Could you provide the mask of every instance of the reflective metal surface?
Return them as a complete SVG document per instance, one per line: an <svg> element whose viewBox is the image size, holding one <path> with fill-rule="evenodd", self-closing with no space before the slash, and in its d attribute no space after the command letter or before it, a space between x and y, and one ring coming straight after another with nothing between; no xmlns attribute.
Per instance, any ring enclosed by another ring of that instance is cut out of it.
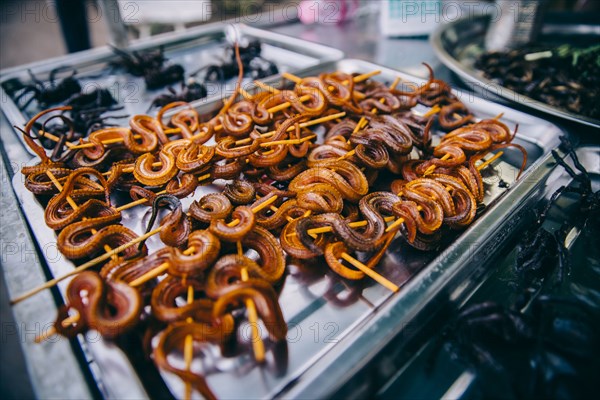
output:
<svg viewBox="0 0 600 400"><path fill-rule="evenodd" d="M547 172L543 167L549 151L557 146L560 130L550 123L464 93L456 92L478 118L490 118L504 112L503 121L512 126L518 123L520 127L517 141L528 149L530 160L527 171L519 182L514 182L520 160L519 155L507 150L504 159L486 177L486 209L469 229L450 238L440 253L426 253L415 251L398 238L377 268L378 272L403 288L394 296L386 289L370 281L346 282L320 264L290 265L281 291L280 302L289 330L287 343L277 346L265 339L269 355L265 366L256 365L251 356L248 330L241 327L238 336L240 347L248 349L233 357L223 358L216 348L208 347L192 366L207 371L207 382L219 398L270 398L278 396L308 398L329 396L350 380L356 371L370 361L388 341L413 323L427 306L460 294L474 284L478 262L492 255L501 241L513 228L508 218L522 205L518 202L523 196L537 189L537 180ZM143 384L149 376L156 377L153 364L134 362L112 344L100 339L93 332L80 339L93 367L92 371L103 395L110 398L158 396L163 393L148 393ZM56 234L43 224L43 207L33 195L24 188L22 175L15 174L13 185L40 248L55 248ZM299 73L305 75L334 70L362 73L378 69L383 72L374 79L390 82L397 76L407 81L419 84L421 79L363 61L343 60ZM139 234L144 230L149 216L148 207L137 207L123 212L123 224ZM57 276L72 270L73 264L57 253L42 252L52 275ZM182 397L183 385L178 378L162 372L162 377L173 396ZM197 199L204 193L219 190L224 182L198 188L193 197ZM209 112L221 106L221 101L197 106L200 113ZM156 236L147 241L150 252L162 246ZM508 190L498 186L500 178L510 186ZM183 200L185 210L193 198ZM115 198L116 206L128 200ZM58 287L64 293L66 281ZM47 315L48 322L55 316Z"/></svg>
<svg viewBox="0 0 600 400"><path fill-rule="evenodd" d="M472 90L486 98L499 96L524 106L533 108L555 116L599 128L600 121L562 109L554 107L503 87L485 77L482 72L474 68L475 59L485 51L484 42L489 23L489 17L482 17L461 19L455 22L443 25L432 34L430 41L436 54L446 66L456 73L467 85ZM552 36L553 42L562 43L569 43L574 40L584 40L597 43L600 38L600 25L548 25L543 27L541 41L545 40L543 35Z"/></svg>

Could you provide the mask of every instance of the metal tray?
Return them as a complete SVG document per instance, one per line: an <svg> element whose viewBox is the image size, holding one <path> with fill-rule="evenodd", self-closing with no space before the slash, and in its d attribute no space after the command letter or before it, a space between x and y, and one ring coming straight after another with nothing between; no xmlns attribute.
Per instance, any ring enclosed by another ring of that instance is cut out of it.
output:
<svg viewBox="0 0 600 400"><path fill-rule="evenodd" d="M499 96L522 105L536 109L552 115L594 127L600 127L600 121L586 116L579 115L564 109L554 107L506 88L486 78L481 71L473 67L477 57L485 51L484 42L491 16L481 16L462 19L441 26L432 34L430 41L436 54L444 64L454 72L472 89L485 98L494 98ZM552 42L563 43L569 43L573 41L588 41L593 44L600 40L600 25L572 25L551 24L543 26L541 42L548 40Z"/></svg>
<svg viewBox="0 0 600 400"><path fill-rule="evenodd" d="M326 397L349 381L356 370L366 363L393 337L405 329L427 304L444 293L459 292L472 283L468 279L479 260L491 256L498 245L513 227L508 218L519 206L519 199L536 189L538 180L545 175L538 167L547 161L547 154L558 145L561 130L548 122L460 92L456 92L478 118L492 118L503 111L506 124L520 126L516 140L528 149L530 160L527 170L521 180L514 182L520 159L509 151L486 180L485 210L469 228L455 237L439 253L417 252L397 238L377 269L382 274L403 288L397 295L370 281L356 283L344 281L323 266L314 266L310 273L290 266L279 300L289 328L288 340L285 346L275 347L267 341L270 360L264 367L256 365L249 351L237 357L225 358L218 356L218 352L207 352L202 360L194 360L212 371L207 377L208 384L219 398L271 398L280 396L304 398ZM113 344L104 341L92 333L79 338L96 382L103 395L109 398L161 396L169 393L182 398L183 385L179 379L166 373L160 373L169 391L159 393L147 391L149 376L156 380L156 370L150 361L140 363L130 359ZM56 234L43 223L43 209L37 199L24 188L22 175L15 175L13 185L51 274L56 276L72 270L73 264L55 252ZM414 84L424 83L421 79L359 60L344 60L299 73L304 76L315 73L335 70L363 73L378 69L383 72L374 79L390 82L397 76ZM123 212L123 224L139 233L149 215L148 208L137 207ZM198 112L205 113L214 110L222 102L198 105ZM219 185L199 187L194 197L219 189ZM150 251L162 246L157 237L147 241ZM509 189L499 188L500 179L509 184ZM66 281L58 286L63 294ZM191 200L184 199L184 209ZM48 323L55 316L47 315ZM239 341L249 346L243 337Z"/></svg>
<svg viewBox="0 0 600 400"><path fill-rule="evenodd" d="M200 68L220 62L223 56L223 50L234 30L243 38L250 40L258 39L263 43L262 54L264 58L275 63L278 67L280 73L286 72L297 73L320 64L341 59L343 52L320 44L309 42L292 37L255 28L242 24L228 24L216 23L188 30L183 33L171 33L136 42L130 46L129 50L146 50L162 48L169 62L180 64L185 68L186 76ZM19 78L24 82L31 80L26 70L31 70L40 80L47 82L50 70L62 66L69 66L77 70L83 93L99 88L108 89L123 110L111 113L115 115L146 114L153 99L158 95L166 92L167 86L154 90L147 90L143 77L136 77L118 69L110 70L109 63L118 59L111 49L106 46L66 56L60 57L0 71L0 97L3 110L11 125L22 126L32 117L41 110L35 101L24 110L20 110L11 97L4 91L1 84L12 78ZM208 97L191 102L196 105L213 101L231 94L235 88L236 78L223 83L207 83ZM251 78L245 78L243 84L249 86ZM173 88L179 91L179 84L172 84ZM20 139L22 133L16 132ZM201 72L197 78L203 78Z"/></svg>

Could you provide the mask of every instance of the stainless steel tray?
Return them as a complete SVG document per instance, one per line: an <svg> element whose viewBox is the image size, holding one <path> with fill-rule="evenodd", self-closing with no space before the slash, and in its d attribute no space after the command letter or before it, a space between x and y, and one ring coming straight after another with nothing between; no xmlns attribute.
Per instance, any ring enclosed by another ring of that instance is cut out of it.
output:
<svg viewBox="0 0 600 400"><path fill-rule="evenodd" d="M249 40L258 39L263 43L262 56L278 65L279 73L288 72L297 73L320 64L341 59L344 55L341 51L322 45L241 24L230 25L217 23L188 30L182 33L171 33L136 42L130 46L130 50L143 50L156 49L162 46L169 61L184 66L187 76L200 68L220 62L229 32L234 29L244 38ZM12 78L19 78L24 82L31 80L26 70L30 70L40 79L46 83L50 70L62 66L70 66L78 71L78 75L84 94L96 88L107 88L123 109L112 114L124 115L145 114L156 96L166 92L166 87L154 90L147 90L143 77L136 77L118 69L109 72L109 62L119 59L109 47L102 47L66 56L60 57L0 71L0 84ZM41 110L35 101L24 110L20 110L13 100L0 85L0 98L3 111L12 125L23 126L27 121ZM207 83L208 96L191 103L196 104L208 103L231 94L235 87L236 78L223 83ZM244 78L244 85L249 86L252 79ZM173 84L173 88L179 91L179 84ZM22 134L16 132L20 139Z"/></svg>
<svg viewBox="0 0 600 400"><path fill-rule="evenodd" d="M491 16L481 16L462 19L440 26L431 36L430 41L436 54L444 64L454 72L472 89L485 98L495 98L499 96L522 105L536 109L552 115L594 127L600 127L600 121L586 116L579 115L564 109L554 107L506 88L486 78L481 71L477 70L474 66L477 57L484 52L484 41ZM568 43L574 39L580 40L584 38L596 43L600 40L600 25L569 25L553 24L543 26L541 42L545 35L552 36L553 41Z"/></svg>
<svg viewBox="0 0 600 400"><path fill-rule="evenodd" d="M393 294L371 281L356 283L344 281L324 267L317 267L309 274L290 267L280 297L280 303L290 331L286 345L275 348L267 342L271 358L265 367L256 366L249 352L237 357L223 358L208 352L203 361L213 372L207 376L208 383L219 398L269 398L281 396L302 398L325 397L350 380L354 372L371 358L394 336L403 331L424 306L442 294L464 290L479 258L491 256L498 243L512 228L508 218L519 205L519 199L536 189L537 182L544 174L538 167L547 161L547 154L558 145L561 131L550 123L460 92L456 92L478 118L491 118L502 112L504 121L511 125L519 124L518 142L527 148L530 158L528 169L520 181L514 183L520 159L508 150L505 159L494 168L495 172L486 178L485 211L470 228L460 234L439 253L415 252L400 239L396 240L378 267L380 273L403 288L399 293ZM150 361L135 371L131 362L118 348L90 333L91 338L80 337L80 342L87 352L94 376L104 396L111 398L160 396L155 393L148 393L142 383L154 370ZM21 175L14 175L13 186L51 273L56 276L72 270L73 264L55 252L56 234L43 224L43 210L35 197L25 189ZM334 70L363 73L378 69L383 72L375 79L391 82L396 76L419 85L423 80L360 60L343 60L299 73L305 75ZM149 214L147 208L138 207L124 212L122 223L140 234ZM172 394L182 398L183 386L178 378L163 372L162 377ZM213 103L198 105L198 112L203 113L219 108L220 100ZM219 189L219 184L199 188L193 198ZM147 243L151 251L161 246L157 238L151 238ZM499 178L509 184L509 190L498 187ZM64 293L66 282L58 288ZM185 208L192 199L184 199ZM48 321L55 317L49 314Z"/></svg>

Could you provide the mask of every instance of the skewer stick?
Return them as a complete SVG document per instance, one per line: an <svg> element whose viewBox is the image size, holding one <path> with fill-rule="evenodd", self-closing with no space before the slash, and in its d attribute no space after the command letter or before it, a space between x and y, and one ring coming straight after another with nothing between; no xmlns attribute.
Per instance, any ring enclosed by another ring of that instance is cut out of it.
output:
<svg viewBox="0 0 600 400"><path fill-rule="evenodd" d="M245 304L248 314L248 319L251 326L252 344L255 359L259 364L265 361L265 350L258 323L258 315L254 301L250 298L245 299ZM248 281L249 277L247 268L243 267L241 270L241 278L243 282ZM238 254L243 255L243 249L240 241L237 241Z"/></svg>
<svg viewBox="0 0 600 400"><path fill-rule="evenodd" d="M252 208L252 213L257 213L263 209L270 206L273 202L277 200L278 197L279 196L275 195L273 196L262 203ZM227 224L227 226L232 227L234 227L239 224L240 220L236 218Z"/></svg>
<svg viewBox="0 0 600 400"><path fill-rule="evenodd" d="M436 165L432 165L424 172L423 176L426 176L432 173L433 173L436 168ZM448 153L446 153L440 160L444 161L450 158L452 156Z"/></svg>
<svg viewBox="0 0 600 400"><path fill-rule="evenodd" d="M399 292L399 287L390 281L386 278L379 274L345 252L341 254L342 258L365 274L370 277L377 282L388 289L393 292Z"/></svg>
<svg viewBox="0 0 600 400"><path fill-rule="evenodd" d="M353 78L353 81L356 83L361 82L377 74L381 73L380 69L366 74L359 75ZM301 83L302 80L303 79L290 73L284 72L282 75L283 78L287 79L296 83L296 84ZM357 91L353 91L353 96L363 100L366 96L362 93ZM334 90L333 86L327 87L330 91ZM342 84L346 85L350 82L346 81L343 81Z"/></svg>
<svg viewBox="0 0 600 400"><path fill-rule="evenodd" d="M193 357L193 336L188 334L185 338L184 347L184 356L185 368L188 372L191 368L191 365ZM190 382L186 381L185 384L185 393L184 398L187 400L191 399L192 391L192 386ZM194 293L193 286L189 284L187 294L187 303L192 304L194 300ZM193 322L193 318L189 317L185 320L189 323Z"/></svg>
<svg viewBox="0 0 600 400"><path fill-rule="evenodd" d="M134 239L133 240L118 247L83 264L67 273L51 280L10 301L10 305L14 305L48 288L55 286L56 284L69 277L77 274L96 265L129 248L139 243L160 232L163 227L161 226L149 232Z"/></svg>
<svg viewBox="0 0 600 400"><path fill-rule="evenodd" d="M333 114L308 121L298 124L299 128L303 128L315 125L345 116L346 114L344 111L339 113ZM245 138L235 142L235 145L241 145L250 143L255 139L249 138ZM267 132L261 135L262 138L267 138L273 136L278 131L274 130L273 131ZM290 132L295 131L296 127L295 126L291 126L285 131Z"/></svg>
<svg viewBox="0 0 600 400"><path fill-rule="evenodd" d="M276 141L261 143L260 146L263 147L267 147L284 144L289 145L300 144L310 140L316 138L317 135L312 135L299 139L292 139Z"/></svg>
<svg viewBox="0 0 600 400"><path fill-rule="evenodd" d="M141 276L129 283L129 285L133 287L137 287L142 285L148 281L157 277L161 275L168 270L169 266L170 266L169 262L164 262L157 267L147 272ZM182 254L188 255L193 254L196 249L192 246L185 250Z"/></svg>
<svg viewBox="0 0 600 400"><path fill-rule="evenodd" d="M142 198L123 205L116 208L115 207L115 211L122 211L127 209L132 208L138 205L146 203L149 200L146 198ZM210 178L210 173L208 173L198 177L198 181L201 182L205 180L206 179ZM159 195L167 193L165 189L161 191L157 192L156 195Z"/></svg>
<svg viewBox="0 0 600 400"><path fill-rule="evenodd" d="M359 83L381 73L381 70L375 70L368 73L363 74L353 77L354 84L355 83ZM296 83L300 83L302 80L302 78L287 72L283 72L285 73L282 73L282 77ZM346 85L350 82L344 80L343 84Z"/></svg>
<svg viewBox="0 0 600 400"><path fill-rule="evenodd" d="M58 333L53 325L46 331L39 335L34 338L34 343L38 344L41 343L52 336ZM62 327L67 327L76 323L80 320L80 314L78 313L64 319L61 323Z"/></svg>
<svg viewBox="0 0 600 400"><path fill-rule="evenodd" d="M307 230L307 232L310 236L325 233L332 232L332 228L328 226L324 226L326 227L315 228ZM348 226L352 228L362 227L367 225L368 221L362 220L364 221L357 221L349 223ZM384 222L389 222L394 221L395 217L391 216L384 217ZM296 236L295 232L288 234L288 236Z"/></svg>
<svg viewBox="0 0 600 400"><path fill-rule="evenodd" d="M497 153L492 157L482 163L476 167L479 171L480 171L487 167L487 166L495 161L503 155L505 153L502 151L500 151Z"/></svg>
<svg viewBox="0 0 600 400"><path fill-rule="evenodd" d="M40 129L38 132L41 137L49 139L57 143L61 140L60 138L50 133L51 132L44 131ZM70 149L72 149L76 145L70 142L65 142L65 145Z"/></svg>

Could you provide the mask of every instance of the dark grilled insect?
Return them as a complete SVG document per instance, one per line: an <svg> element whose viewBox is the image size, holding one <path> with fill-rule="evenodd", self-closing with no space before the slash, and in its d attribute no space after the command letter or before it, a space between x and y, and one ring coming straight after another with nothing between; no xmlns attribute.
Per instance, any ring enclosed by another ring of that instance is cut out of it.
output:
<svg viewBox="0 0 600 400"><path fill-rule="evenodd" d="M53 119L48 119L46 125L37 124L35 128L50 133L60 138L66 136L66 140L71 141L86 137L91 132L100 129L112 126L116 126L119 124L108 122L111 120L129 117L126 115L106 114L115 111L123 110L123 107L108 106L92 107L93 103L86 108L79 108L75 107L71 110L67 111ZM47 138L41 137L41 143L45 148L55 150L57 146L62 146L56 142Z"/></svg>
<svg viewBox="0 0 600 400"><path fill-rule="evenodd" d="M586 48L572 48L567 45L557 47L547 45L531 44L522 48L501 52L494 52L482 54L476 61L475 66L489 79L509 89L553 106L596 119L600 118L600 107L597 99L600 92L600 82L599 78L600 66L598 59L600 55L600 46L596 44Z"/></svg>
<svg viewBox="0 0 600 400"><path fill-rule="evenodd" d="M13 97L19 91L25 88L25 86L21 80L19 78L15 77L16 78L11 78L4 81L1 85L4 90L8 96Z"/></svg>
<svg viewBox="0 0 600 400"><path fill-rule="evenodd" d="M584 398L592 393L600 364L597 357L600 350L599 312L576 298L565 298L541 295L532 302L531 306L525 313L490 302L478 303L465 308L444 331L447 341L445 347L453 359L465 364L476 371L479 385L484 397L498 397L498 392L509 398Z"/></svg>
<svg viewBox="0 0 600 400"><path fill-rule="evenodd" d="M66 105L71 106L75 110L88 110L98 108L108 108L118 103L107 89L100 89L96 88L88 93L80 93L70 98L66 103Z"/></svg>
<svg viewBox="0 0 600 400"><path fill-rule="evenodd" d="M144 76L145 81L147 88L151 90L155 89L171 84L178 82L182 82L184 79L184 74L185 72L183 67L177 64L174 64L157 69L153 70L148 70Z"/></svg>
<svg viewBox="0 0 600 400"><path fill-rule="evenodd" d="M167 88L168 92L160 95L154 98L149 109L156 107L162 107L170 103L178 101L189 102L206 97L207 95L207 90L204 84L194 81L193 81L188 84L181 83L181 91L177 92L171 87Z"/></svg>
<svg viewBox="0 0 600 400"><path fill-rule="evenodd" d="M120 56L120 60L111 62L111 65L124 68L129 73L135 76L144 76L150 70L161 69L166 60L163 53L163 48L161 47L157 49L144 51L133 51L129 52L115 47L111 47L114 53Z"/></svg>
<svg viewBox="0 0 600 400"><path fill-rule="evenodd" d="M125 70L135 76L143 76L148 89L154 89L178 82L183 81L185 72L183 67L179 64L165 65L167 59L164 57L163 48L149 50L142 52L134 51L130 52L113 47L113 51L121 57L119 61L111 63L113 66L126 68Z"/></svg>
<svg viewBox="0 0 600 400"><path fill-rule="evenodd" d="M272 62L261 57L262 45L259 40L254 40L249 42L247 46L239 47L240 57L244 70L244 74L250 76L254 79L258 79L277 74L279 72L277 66ZM200 71L205 70L205 81L210 82L221 83L238 76L239 70L233 46L228 46L225 51L225 55L223 61L219 64L212 65L203 68L191 74L193 76L199 73Z"/></svg>
<svg viewBox="0 0 600 400"><path fill-rule="evenodd" d="M56 83L56 75L61 71L70 70L70 67L60 67L52 70L49 75L49 84L47 85L35 77L31 70L27 70L31 78L31 83L24 86L21 93L15 97L15 102L21 109L25 109L35 99L39 106L43 108L55 104L63 102L81 91L81 86L75 76L77 72L73 69L71 74ZM33 94L25 103L20 105L20 101L28 94Z"/></svg>
<svg viewBox="0 0 600 400"><path fill-rule="evenodd" d="M574 184L561 187L555 191L546 205L539 210L535 210L536 216L534 223L526 232L518 247L515 269L518 279L517 287L523 289L522 302L526 304L534 288L539 288L542 281L557 271L557 284L562 284L566 272L570 271L569 250L565 246L565 240L569 231L569 226L573 225L579 229L585 229L586 224L590 222L599 224L600 198L600 191L593 192L589 174L581 164L569 140L565 137L561 137L561 147L573 163L577 171L573 170L559 155L556 151L551 152L555 159L574 180ZM567 193L578 195L574 212L569 212L569 220L552 233L542 226L550 210L560 196Z"/></svg>

